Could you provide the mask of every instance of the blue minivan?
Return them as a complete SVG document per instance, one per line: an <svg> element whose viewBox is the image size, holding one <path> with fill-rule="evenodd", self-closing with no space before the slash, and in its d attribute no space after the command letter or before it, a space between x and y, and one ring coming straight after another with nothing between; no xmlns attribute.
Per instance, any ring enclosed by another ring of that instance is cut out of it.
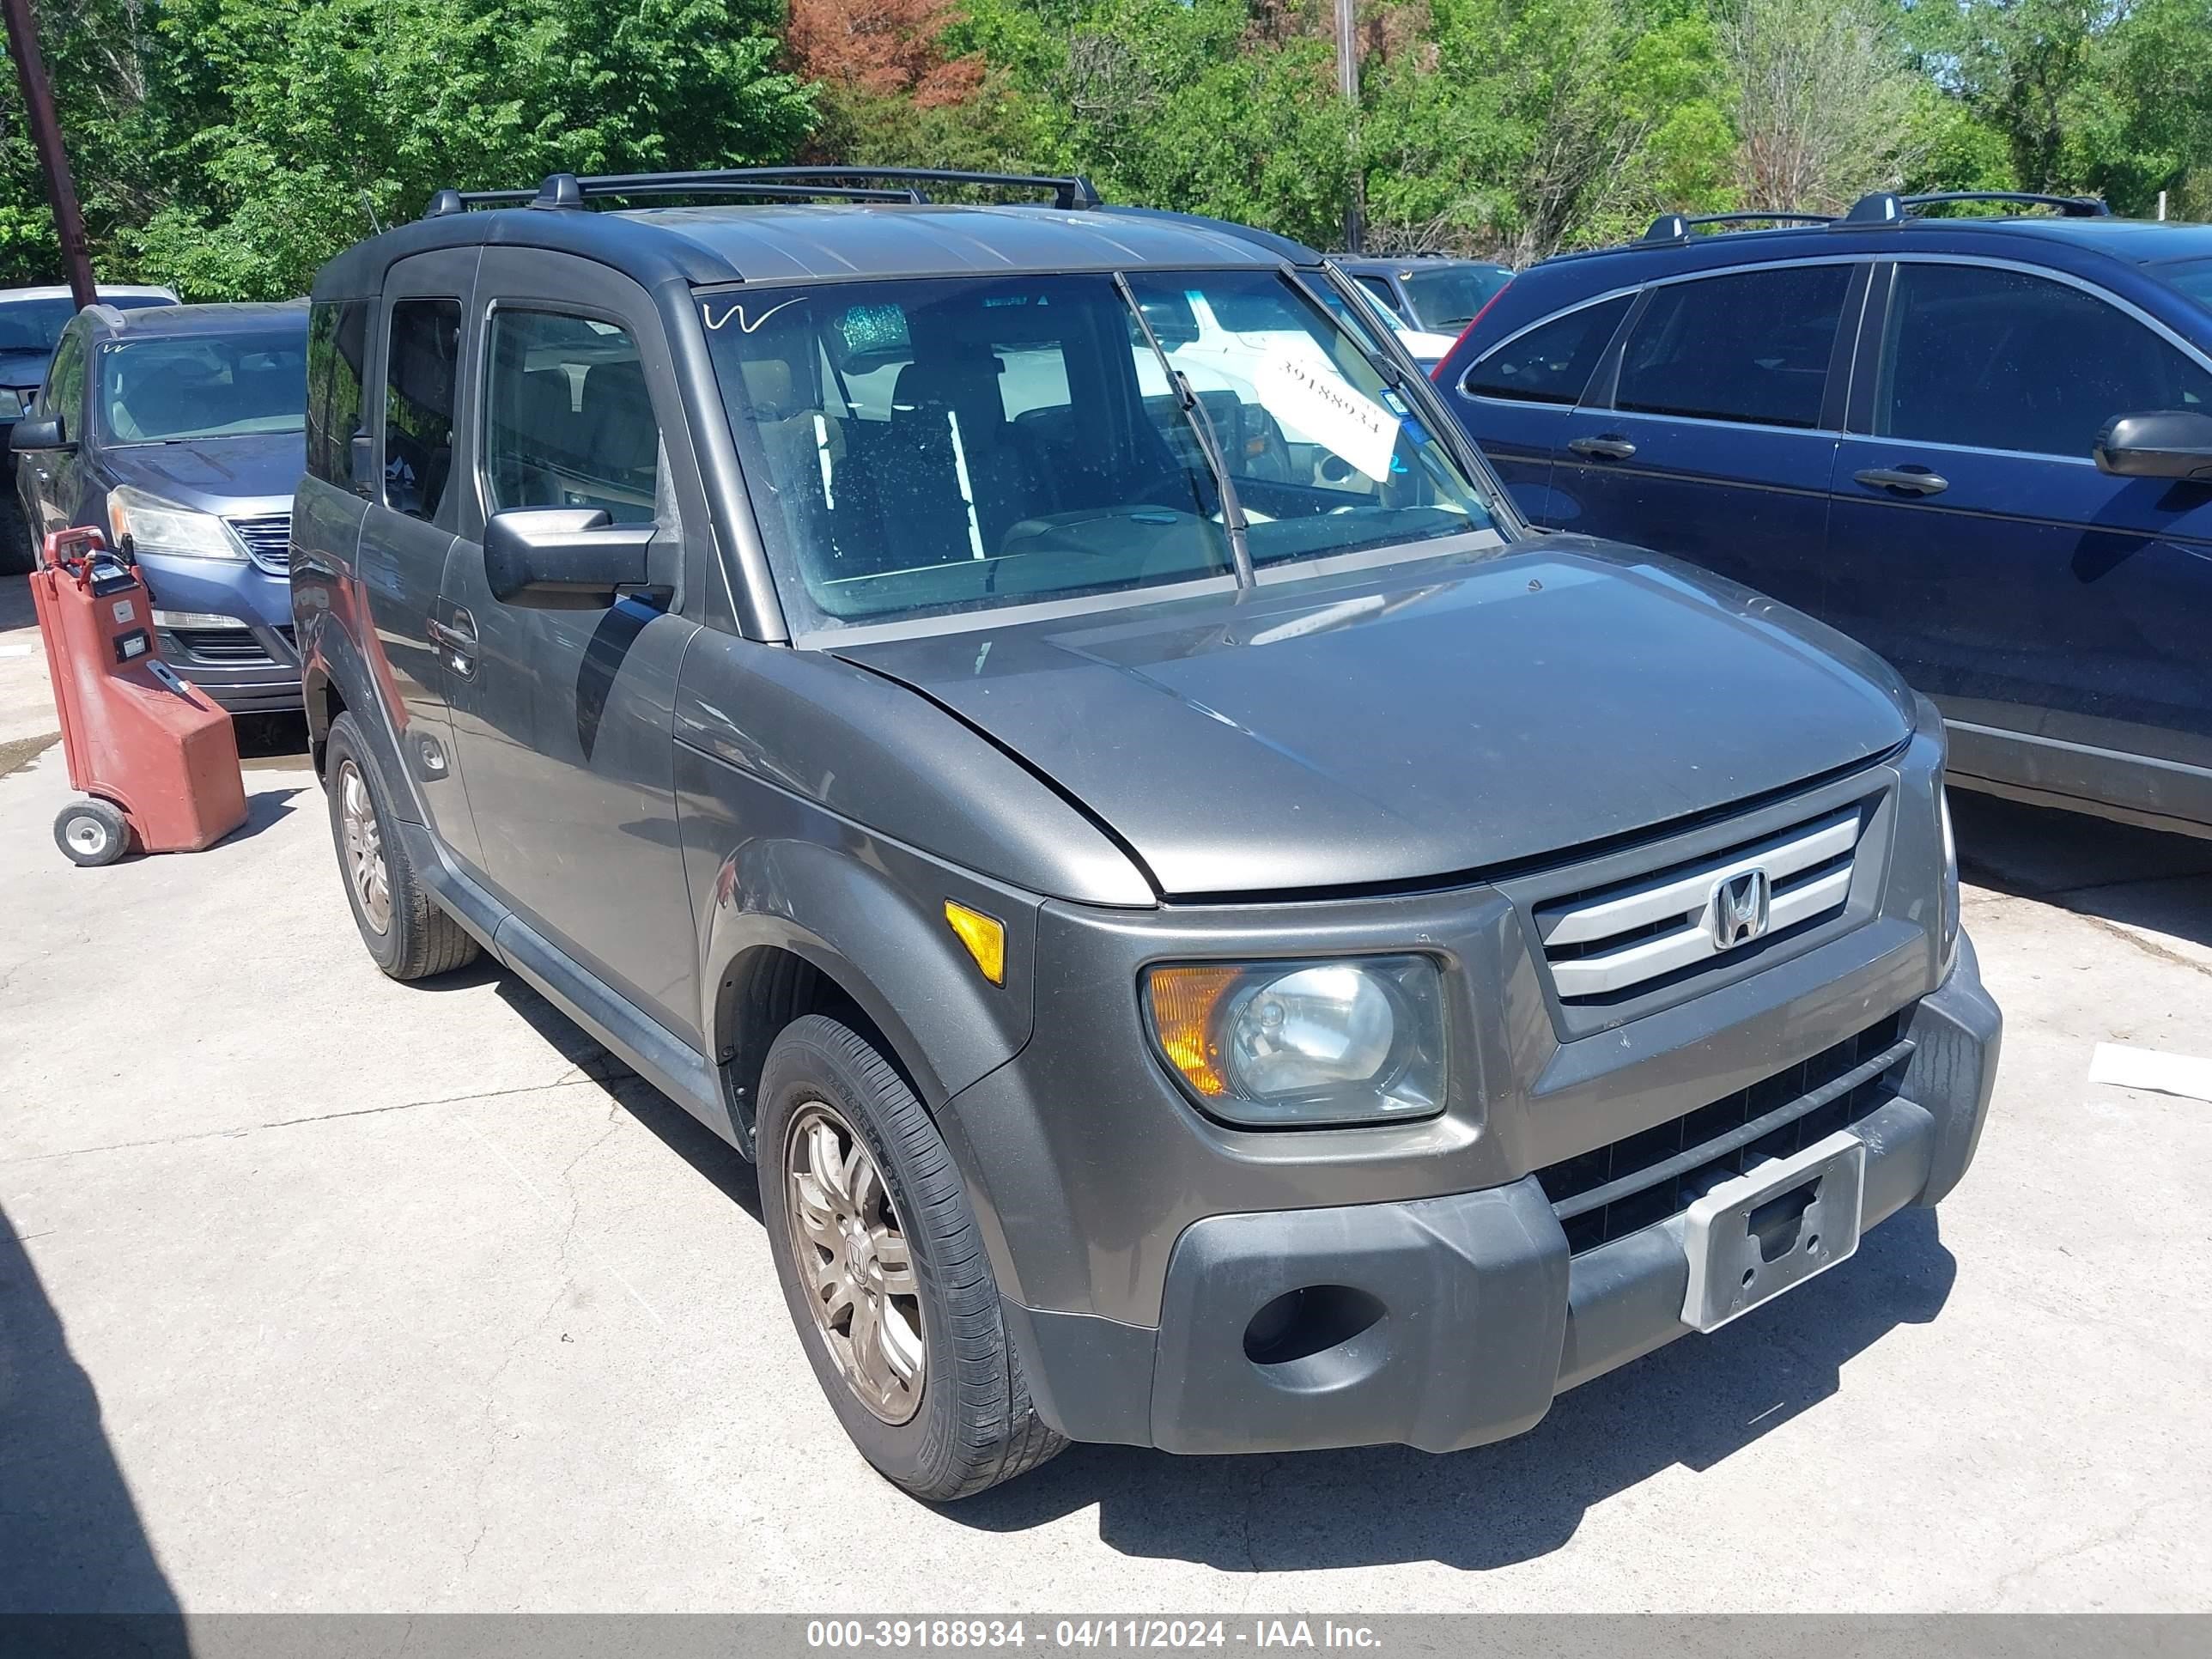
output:
<svg viewBox="0 0 2212 1659"><path fill-rule="evenodd" d="M307 306L289 304L173 306L127 312L103 304L84 308L64 329L39 398L12 432L20 507L33 538L67 526L97 526L136 560L153 598L153 621L165 656L179 673L234 713L298 712L302 705L289 576L292 495L305 464Z"/></svg>
<svg viewBox="0 0 2212 1659"><path fill-rule="evenodd" d="M1940 706L1950 726L1950 778L1964 786L2169 830L2212 836L2212 225L2121 221L2093 200L2003 197L2018 217L1943 217L1925 210L1965 198L1876 195L1842 216L1662 217L1634 245L1547 260L1516 276L1437 368L1436 380L1526 514L1541 525L1651 545L1772 595L1873 646Z"/></svg>

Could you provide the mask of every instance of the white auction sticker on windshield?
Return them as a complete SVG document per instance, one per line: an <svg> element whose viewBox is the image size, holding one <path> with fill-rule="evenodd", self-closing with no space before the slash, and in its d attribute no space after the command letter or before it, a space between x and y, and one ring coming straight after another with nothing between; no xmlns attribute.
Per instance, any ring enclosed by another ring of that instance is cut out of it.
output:
<svg viewBox="0 0 2212 1659"><path fill-rule="evenodd" d="M1311 353L1278 353L1261 362L1254 376L1254 387L1262 404L1285 425L1296 428L1371 478L1381 483L1388 478L1400 428L1399 417L1361 393L1317 350Z"/></svg>

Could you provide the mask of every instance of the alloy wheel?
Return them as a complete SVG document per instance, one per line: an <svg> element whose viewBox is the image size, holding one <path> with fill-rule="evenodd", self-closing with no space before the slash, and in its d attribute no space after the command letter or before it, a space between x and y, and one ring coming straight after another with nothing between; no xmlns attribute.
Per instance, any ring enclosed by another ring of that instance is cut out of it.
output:
<svg viewBox="0 0 2212 1659"><path fill-rule="evenodd" d="M786 1135L784 1158L793 1253L817 1332L854 1396L883 1422L897 1425L911 1419L921 1403L926 1372L926 1345L912 1253L889 1199L879 1169L866 1145L835 1109L817 1099L800 1105Z"/></svg>
<svg viewBox="0 0 2212 1659"><path fill-rule="evenodd" d="M371 928L380 935L388 933L391 918L391 896L380 824L365 779L350 757L342 761L338 781L342 839L348 874L356 897Z"/></svg>

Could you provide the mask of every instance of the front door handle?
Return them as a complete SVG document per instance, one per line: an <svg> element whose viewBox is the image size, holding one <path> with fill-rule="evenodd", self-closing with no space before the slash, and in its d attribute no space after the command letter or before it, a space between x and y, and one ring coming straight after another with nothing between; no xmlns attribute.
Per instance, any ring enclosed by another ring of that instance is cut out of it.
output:
<svg viewBox="0 0 2212 1659"><path fill-rule="evenodd" d="M1636 453L1636 445L1615 434L1604 434L1600 436L1579 438L1571 441L1567 447L1571 452L1585 457L1623 460L1632 458Z"/></svg>
<svg viewBox="0 0 2212 1659"><path fill-rule="evenodd" d="M1863 485L1918 496L1928 496L1941 493L1949 487L1946 478L1923 466L1908 465L1896 468L1871 468L1855 472L1855 480Z"/></svg>
<svg viewBox="0 0 2212 1659"><path fill-rule="evenodd" d="M461 678L473 678L478 640L471 615L464 608L454 606L452 611L453 621L449 623L434 616L428 623L428 635L445 651L450 669Z"/></svg>

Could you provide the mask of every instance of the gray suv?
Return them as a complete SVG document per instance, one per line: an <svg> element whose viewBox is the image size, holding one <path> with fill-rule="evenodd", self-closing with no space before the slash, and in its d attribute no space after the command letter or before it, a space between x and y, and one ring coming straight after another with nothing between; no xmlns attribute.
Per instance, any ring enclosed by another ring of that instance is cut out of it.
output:
<svg viewBox="0 0 2212 1659"><path fill-rule="evenodd" d="M925 201L932 173L784 169L595 179L460 197L332 260L313 290L308 441L292 578L310 724L348 896L379 965L414 980L490 951L761 1167L762 1209L794 1324L824 1390L863 1455L919 1497L957 1498L1033 1467L1071 1438L1211 1453L1403 1443L1443 1452L1526 1431L1560 1392L1688 1332L1713 1329L1850 1255L1863 1228L1948 1194L1972 1157L1990 1091L2001 1024L1963 934L1942 799L1943 726L1875 658L1786 608L1638 550L1530 531L1407 361L1319 255L1261 231L1101 203L1084 179L955 177L978 206ZM594 200L677 196L724 204L596 212Z"/></svg>

